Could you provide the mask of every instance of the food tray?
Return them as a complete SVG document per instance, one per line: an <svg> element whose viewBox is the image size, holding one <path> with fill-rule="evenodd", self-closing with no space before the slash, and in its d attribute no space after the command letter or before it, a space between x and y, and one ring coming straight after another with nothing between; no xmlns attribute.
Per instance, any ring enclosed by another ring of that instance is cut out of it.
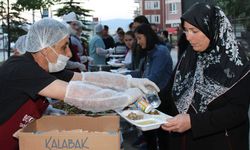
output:
<svg viewBox="0 0 250 150"><path fill-rule="evenodd" d="M159 114L158 115L154 115L143 113L142 111L138 110L125 110L121 111L117 111L118 114L123 118L130 123L134 125L138 128L143 131L146 131L155 129L159 128L162 124L167 123L167 119L172 118L172 117L161 112L157 110L155 110L159 112ZM131 113L136 113L138 115L142 115L143 117L143 119L134 120L130 119L127 116Z"/></svg>

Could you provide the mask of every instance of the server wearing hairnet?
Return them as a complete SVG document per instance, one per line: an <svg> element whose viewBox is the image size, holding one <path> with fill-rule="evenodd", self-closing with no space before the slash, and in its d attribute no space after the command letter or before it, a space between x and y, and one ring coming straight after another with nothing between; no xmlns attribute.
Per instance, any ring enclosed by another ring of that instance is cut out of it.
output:
<svg viewBox="0 0 250 150"><path fill-rule="evenodd" d="M19 37L15 43L15 45L13 49L14 49L14 55L20 55L24 54L26 50L25 50L26 36L28 35L23 35Z"/></svg>
<svg viewBox="0 0 250 150"><path fill-rule="evenodd" d="M84 73L77 73L64 70L66 64L71 55L68 45L68 31L65 25L55 20L46 18L39 21L32 25L27 34L25 46L26 53L20 56L14 56L9 58L0 68L0 84L3 88L0 88L0 145L1 149L8 150L18 149L18 140L11 136L17 131L17 130L25 126L34 119L41 117L48 104L45 97L48 97L63 100L67 103L84 110L88 110L98 112L113 109L119 109L124 107L135 101L150 89L159 90L157 86L147 79L136 79L129 76L125 76L106 72Z"/></svg>

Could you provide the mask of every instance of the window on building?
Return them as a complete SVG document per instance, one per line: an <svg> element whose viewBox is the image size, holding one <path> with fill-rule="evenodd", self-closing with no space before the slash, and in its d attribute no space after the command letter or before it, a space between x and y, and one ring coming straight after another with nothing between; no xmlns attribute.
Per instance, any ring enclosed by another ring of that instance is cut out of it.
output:
<svg viewBox="0 0 250 150"><path fill-rule="evenodd" d="M177 3L171 3L170 2L169 7L170 14L177 14Z"/></svg>
<svg viewBox="0 0 250 150"><path fill-rule="evenodd" d="M153 10L160 9L160 1L145 1L145 10Z"/></svg>
<svg viewBox="0 0 250 150"><path fill-rule="evenodd" d="M160 24L160 15L146 15L146 16L150 23L159 24Z"/></svg>

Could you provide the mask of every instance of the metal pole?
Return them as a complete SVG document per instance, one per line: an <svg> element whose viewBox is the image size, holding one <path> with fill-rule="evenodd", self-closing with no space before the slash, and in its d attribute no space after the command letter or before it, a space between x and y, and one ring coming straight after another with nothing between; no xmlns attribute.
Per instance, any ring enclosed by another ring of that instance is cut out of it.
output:
<svg viewBox="0 0 250 150"><path fill-rule="evenodd" d="M163 0L163 9L162 7L163 11L162 9L163 19L162 30L165 30L166 26L166 14L165 16L166 12L165 4L166 6L165 0Z"/></svg>
<svg viewBox="0 0 250 150"><path fill-rule="evenodd" d="M10 25L9 18L10 20L9 11L9 0L7 0L7 26L8 40L8 57L10 57Z"/></svg>
<svg viewBox="0 0 250 150"><path fill-rule="evenodd" d="M33 25L35 22L35 12L33 8L32 10L32 17Z"/></svg>
<svg viewBox="0 0 250 150"><path fill-rule="evenodd" d="M4 10L2 9L1 14L2 19L1 17L2 21L2 25L1 23L2 32L1 35L2 33L2 46L3 46L0 52L2 52L3 56L3 60L5 60L5 43L4 39L5 41L4 30L4 26L3 28L4 22L4 17L3 16ZM3 5L3 1L1 1L1 8L3 8L4 8ZM1 59L0 61L2 61Z"/></svg>

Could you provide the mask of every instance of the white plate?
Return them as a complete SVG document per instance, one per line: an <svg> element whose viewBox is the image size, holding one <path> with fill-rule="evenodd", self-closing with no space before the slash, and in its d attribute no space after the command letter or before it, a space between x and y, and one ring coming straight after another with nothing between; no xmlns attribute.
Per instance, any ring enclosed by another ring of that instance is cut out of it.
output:
<svg viewBox="0 0 250 150"><path fill-rule="evenodd" d="M121 55L116 54L112 54L108 56L111 57L119 57L117 58L121 57L124 57L126 55L119 54Z"/></svg>
<svg viewBox="0 0 250 150"><path fill-rule="evenodd" d="M109 61L109 62L106 63L114 67L121 67L125 65L122 63L118 63Z"/></svg>
<svg viewBox="0 0 250 150"><path fill-rule="evenodd" d="M122 74L132 72L129 70L125 69L121 68L123 69L111 69L110 71L114 73L117 73Z"/></svg>
<svg viewBox="0 0 250 150"><path fill-rule="evenodd" d="M159 128L162 124L167 123L167 119L172 117L161 112L157 110L160 113L157 115L146 114L139 110L123 110L125 111L121 111L117 112L119 115L129 122L134 125L138 128L143 131L146 131L155 129ZM139 115L143 115L143 119L135 120L134 120L127 118L128 114L132 113L131 112L135 113Z"/></svg>

